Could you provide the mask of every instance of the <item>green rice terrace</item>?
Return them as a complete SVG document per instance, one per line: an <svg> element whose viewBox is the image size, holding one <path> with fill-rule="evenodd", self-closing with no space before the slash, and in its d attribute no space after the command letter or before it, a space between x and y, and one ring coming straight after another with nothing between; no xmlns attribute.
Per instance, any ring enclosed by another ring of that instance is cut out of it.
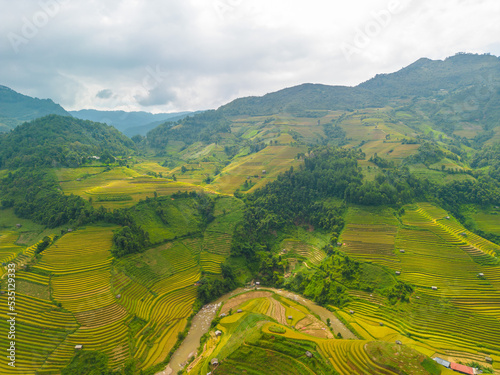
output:
<svg viewBox="0 0 500 375"><path fill-rule="evenodd" d="M498 57L459 54L439 63L423 59L395 74L382 74L356 87L305 84L260 97L241 98L221 107L159 125L145 134L128 138L112 126L53 114L20 125L0 136L0 331L0 350L15 346L15 368L4 358L0 362L0 374L44 375L299 374L417 374L500 373L500 170L499 83L495 77L488 98L481 96L473 110L457 112L466 97L483 88L470 74L487 74L498 78ZM15 324L6 319L15 311Z"/></svg>

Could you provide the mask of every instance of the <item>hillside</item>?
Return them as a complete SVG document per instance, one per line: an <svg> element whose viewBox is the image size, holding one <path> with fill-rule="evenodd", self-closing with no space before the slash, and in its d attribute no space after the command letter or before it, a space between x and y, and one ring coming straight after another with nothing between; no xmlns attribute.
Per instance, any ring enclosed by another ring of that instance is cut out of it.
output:
<svg viewBox="0 0 500 375"><path fill-rule="evenodd" d="M22 124L9 133L0 136L0 166L13 168L21 166L37 167L46 166L77 166L90 161L89 157L96 156L101 157L105 154L119 155L123 156L129 154L135 146L132 141L110 126L103 124L55 115L50 115Z"/></svg>
<svg viewBox="0 0 500 375"><path fill-rule="evenodd" d="M55 114L65 116L69 116L69 113L64 110L61 106L55 103L50 99L43 99L33 98L19 93L5 86L0 86L0 132L5 132L14 128L24 122L28 121L51 114Z"/></svg>
<svg viewBox="0 0 500 375"><path fill-rule="evenodd" d="M304 111L329 109L332 110L347 110L356 108L375 107L379 107L384 105L384 101L368 90L361 88L357 88L341 86L330 86L318 84L304 84L302 85L284 89L274 93L267 94L261 97L250 97L237 99L228 104L220 107L219 111L226 116L241 115L269 115L286 112L295 113L299 114Z"/></svg>
<svg viewBox="0 0 500 375"><path fill-rule="evenodd" d="M500 136L496 56L459 54L442 61L420 60L396 73L378 76L356 88L307 84L259 97L239 99L223 107L159 125L145 136L130 140L112 126L53 114L21 125L0 137L0 259L0 276L8 273L9 262L16 263L16 307L31 314L18 314L18 369L27 374L75 374L78 369L101 374L153 375L165 370L168 365L178 374L351 374L454 374L431 357L498 374L500 369ZM7 294L0 294L0 313L7 313ZM0 372L11 373L4 361ZM8 345L6 337L0 335L0 345ZM5 319L0 328L9 329ZM7 288L5 276L0 287Z"/></svg>

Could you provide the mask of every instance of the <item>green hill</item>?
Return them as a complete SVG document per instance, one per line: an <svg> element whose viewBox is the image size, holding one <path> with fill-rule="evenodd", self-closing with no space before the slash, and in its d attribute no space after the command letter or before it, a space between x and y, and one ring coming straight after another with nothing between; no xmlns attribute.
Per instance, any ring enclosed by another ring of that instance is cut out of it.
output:
<svg viewBox="0 0 500 375"><path fill-rule="evenodd" d="M89 157L96 156L100 157L105 154L120 155L128 155L134 147L133 142L111 126L103 124L55 115L49 115L23 124L8 133L0 136L0 166L12 168L23 166L35 167L48 166L77 166L89 161Z"/></svg>
<svg viewBox="0 0 500 375"><path fill-rule="evenodd" d="M71 116L61 106L55 103L50 99L43 99L33 98L19 93L5 86L0 86L0 132L4 132L14 128L24 122L32 120L36 118L45 116L49 114L55 114L65 116Z"/></svg>

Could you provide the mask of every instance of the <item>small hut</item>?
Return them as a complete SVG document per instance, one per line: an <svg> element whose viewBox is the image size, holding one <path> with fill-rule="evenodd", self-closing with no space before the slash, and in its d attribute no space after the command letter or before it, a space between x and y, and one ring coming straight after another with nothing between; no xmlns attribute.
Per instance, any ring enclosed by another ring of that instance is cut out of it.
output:
<svg viewBox="0 0 500 375"><path fill-rule="evenodd" d="M219 362L217 358L213 358L210 362L212 366L218 366L219 364Z"/></svg>
<svg viewBox="0 0 500 375"><path fill-rule="evenodd" d="M238 309L237 312L237 313L241 313L244 311L242 309Z"/></svg>
<svg viewBox="0 0 500 375"><path fill-rule="evenodd" d="M266 170L262 170L262 174L266 174Z"/></svg>
<svg viewBox="0 0 500 375"><path fill-rule="evenodd" d="M21 228L22 226L22 224L16 224L17 229L18 228Z"/></svg>
<svg viewBox="0 0 500 375"><path fill-rule="evenodd" d="M224 313L220 314L221 319L222 318L227 316L225 315L227 314Z"/></svg>
<svg viewBox="0 0 500 375"><path fill-rule="evenodd" d="M379 322L380 327L381 326L384 326L384 323L383 322Z"/></svg>
<svg viewBox="0 0 500 375"><path fill-rule="evenodd" d="M260 282L258 281L254 283L256 284L254 285L260 285Z"/></svg>
<svg viewBox="0 0 500 375"><path fill-rule="evenodd" d="M122 298L121 297L121 294L117 294L116 297L118 299Z"/></svg>
<svg viewBox="0 0 500 375"><path fill-rule="evenodd" d="M67 232L71 232L74 230L70 228L69 229L68 227Z"/></svg>
<svg viewBox="0 0 500 375"><path fill-rule="evenodd" d="M478 273L478 275L476 276L480 277L484 277L484 273Z"/></svg>
<svg viewBox="0 0 500 375"><path fill-rule="evenodd" d="M448 220L450 219L450 216L448 216L444 217Z"/></svg>
<svg viewBox="0 0 500 375"><path fill-rule="evenodd" d="M491 357L487 356L486 358L485 356L485 361L488 363L492 363L493 361L493 359Z"/></svg>
<svg viewBox="0 0 500 375"><path fill-rule="evenodd" d="M215 332L215 336L217 337L222 335L222 332L220 330L216 330Z"/></svg>
<svg viewBox="0 0 500 375"><path fill-rule="evenodd" d="M395 274L399 276L401 273L401 271L395 271Z"/></svg>
<svg viewBox="0 0 500 375"><path fill-rule="evenodd" d="M396 340L395 343L398 345L402 345L402 342L400 340Z"/></svg>
<svg viewBox="0 0 500 375"><path fill-rule="evenodd" d="M312 358L313 356L313 355L310 351L306 351L305 354L308 358Z"/></svg>
<svg viewBox="0 0 500 375"><path fill-rule="evenodd" d="M288 316L289 321L290 320L293 320L293 316Z"/></svg>
<svg viewBox="0 0 500 375"><path fill-rule="evenodd" d="M405 253L405 250L404 249L400 249L399 252L401 253Z"/></svg>
<svg viewBox="0 0 500 375"><path fill-rule="evenodd" d="M76 344L74 348L75 350L79 350L83 349L83 345L79 344L77 346Z"/></svg>
<svg viewBox="0 0 500 375"><path fill-rule="evenodd" d="M432 286L431 289L434 290L438 290L438 287L434 286Z"/></svg>

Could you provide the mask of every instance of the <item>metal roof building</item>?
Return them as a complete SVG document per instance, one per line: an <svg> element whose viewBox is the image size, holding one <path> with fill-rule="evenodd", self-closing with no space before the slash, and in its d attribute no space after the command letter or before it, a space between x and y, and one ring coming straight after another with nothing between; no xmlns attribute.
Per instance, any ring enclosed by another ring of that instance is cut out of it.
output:
<svg viewBox="0 0 500 375"><path fill-rule="evenodd" d="M445 360L438 357L432 359L434 360L434 361L443 366L447 368L450 368L451 363L450 362Z"/></svg>

